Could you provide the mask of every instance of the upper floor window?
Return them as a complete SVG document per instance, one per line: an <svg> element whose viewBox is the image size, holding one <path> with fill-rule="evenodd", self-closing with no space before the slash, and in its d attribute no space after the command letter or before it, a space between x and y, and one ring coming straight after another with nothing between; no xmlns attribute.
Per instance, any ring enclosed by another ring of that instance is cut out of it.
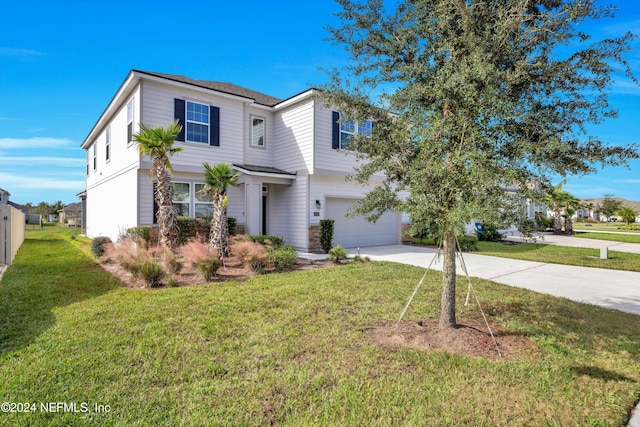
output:
<svg viewBox="0 0 640 427"><path fill-rule="evenodd" d="M93 171L95 172L97 169L97 143L94 142L92 151L93 153Z"/></svg>
<svg viewBox="0 0 640 427"><path fill-rule="evenodd" d="M105 146L105 158L106 162L110 162L110 154L111 134L111 130L110 126L108 127L107 127L105 135L106 139Z"/></svg>
<svg viewBox="0 0 640 427"><path fill-rule="evenodd" d="M86 150L86 175L89 176L90 161L90 157L89 150Z"/></svg>
<svg viewBox="0 0 640 427"><path fill-rule="evenodd" d="M351 137L360 134L370 137L371 136L372 122L369 120L362 122L344 120L340 122L340 127L339 148L344 149L348 148Z"/></svg>
<svg viewBox="0 0 640 427"><path fill-rule="evenodd" d="M252 146L261 147L265 147L265 119L251 116L251 142Z"/></svg>
<svg viewBox="0 0 640 427"><path fill-rule="evenodd" d="M186 140L192 142L209 143L209 107L210 106L188 101L186 103Z"/></svg>
<svg viewBox="0 0 640 427"><path fill-rule="evenodd" d="M127 107L127 144L131 144L133 141L133 132L134 110L134 99L132 99L128 102Z"/></svg>

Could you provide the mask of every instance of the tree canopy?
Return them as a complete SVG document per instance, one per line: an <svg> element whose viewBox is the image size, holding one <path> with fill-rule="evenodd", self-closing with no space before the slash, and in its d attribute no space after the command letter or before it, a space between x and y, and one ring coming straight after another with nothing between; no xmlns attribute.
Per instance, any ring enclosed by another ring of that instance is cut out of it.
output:
<svg viewBox="0 0 640 427"><path fill-rule="evenodd" d="M374 120L372 135L353 136L350 148L368 160L355 170L353 178L364 183L376 173L384 172L385 181L366 195L353 212L374 220L386 210L409 212L414 232L428 227L443 236L444 268L441 326L455 326L455 233L470 221L493 222L510 219L522 213L518 197L513 197L514 190L526 197L538 198L550 187L552 176L593 173L599 165L624 165L629 158L638 158L638 145L610 145L587 132L587 126L617 115L609 102L607 92L619 67L630 78L636 81L625 59L633 34L594 41L578 26L587 20L612 17L614 11L589 0L437 0L400 0L394 10L387 9L381 0L356 1L338 0L344 10L338 14L340 25L329 28L333 42L346 48L353 62L339 70L333 70L323 92L325 102L341 111L343 120ZM379 98L373 100L370 94L383 92Z"/></svg>

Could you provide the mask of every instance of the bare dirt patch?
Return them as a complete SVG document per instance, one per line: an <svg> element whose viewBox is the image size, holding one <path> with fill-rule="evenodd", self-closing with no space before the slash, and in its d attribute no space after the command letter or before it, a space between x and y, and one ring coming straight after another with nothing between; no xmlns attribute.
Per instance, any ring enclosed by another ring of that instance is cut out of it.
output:
<svg viewBox="0 0 640 427"><path fill-rule="evenodd" d="M396 322L384 321L367 330L367 338L375 344L383 347L410 348L427 351L452 353L495 360L495 359L514 358L536 348L535 344L526 337L519 335L492 329L496 342L492 338L485 324L474 320L464 320L460 322L457 328L440 328L437 319L430 318L418 321L403 321L396 328Z"/></svg>

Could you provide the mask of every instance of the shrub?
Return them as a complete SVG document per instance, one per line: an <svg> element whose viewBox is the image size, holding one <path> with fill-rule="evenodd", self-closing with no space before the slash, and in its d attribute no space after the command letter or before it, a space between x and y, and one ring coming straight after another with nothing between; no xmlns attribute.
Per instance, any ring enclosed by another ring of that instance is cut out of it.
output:
<svg viewBox="0 0 640 427"><path fill-rule="evenodd" d="M503 239L503 234L499 233L497 225L491 224L481 223L476 228L476 234L478 241L483 241L498 242Z"/></svg>
<svg viewBox="0 0 640 427"><path fill-rule="evenodd" d="M462 251L467 252L477 251L478 249L477 244L478 240L477 237L473 236L462 235L457 237L460 248Z"/></svg>
<svg viewBox="0 0 640 427"><path fill-rule="evenodd" d="M343 260L347 259L347 254L346 249L341 246L342 245L338 245L333 248L329 250L329 255L328 259L336 263L339 263Z"/></svg>
<svg viewBox="0 0 640 427"><path fill-rule="evenodd" d="M270 251L269 256L269 260L271 264L277 271L281 271L292 268L297 262L298 258L296 250L292 246L286 245Z"/></svg>
<svg viewBox="0 0 640 427"><path fill-rule="evenodd" d="M230 235L235 235L237 222L236 218L231 217L227 217L227 221L228 233Z"/></svg>
<svg viewBox="0 0 640 427"><path fill-rule="evenodd" d="M111 238L104 236L100 236L93 239L91 243L90 249L95 257L100 258L104 255L105 251L105 245L112 243Z"/></svg>
<svg viewBox="0 0 640 427"><path fill-rule="evenodd" d="M150 288L153 288L161 286L161 281L164 276L164 272L161 267L159 263L154 260L145 260L145 262L141 265L140 270L140 275L145 281Z"/></svg>
<svg viewBox="0 0 640 427"><path fill-rule="evenodd" d="M132 239L135 242L146 246L151 239L151 226L139 226L137 227L133 227L126 230L125 236Z"/></svg>
<svg viewBox="0 0 640 427"><path fill-rule="evenodd" d="M177 222L179 230L179 240L182 245L188 244L189 241L193 239L197 239L202 242L208 242L210 231L210 221L203 218L181 217L177 217Z"/></svg>
<svg viewBox="0 0 640 427"><path fill-rule="evenodd" d="M535 218L536 227L538 231L546 231L546 230L551 228L553 224L553 219L545 216L541 214L537 214L536 213Z"/></svg>
<svg viewBox="0 0 640 427"><path fill-rule="evenodd" d="M247 234L246 237L252 242L254 242L266 247L266 246L270 246L274 249L281 247L284 243L284 239L279 236L269 235L251 234Z"/></svg>
<svg viewBox="0 0 640 427"><path fill-rule="evenodd" d="M216 251L212 250L210 246L196 239L192 239L189 243L180 247L180 252L184 258L185 261L190 263L192 267L197 269L205 281L209 281L216 277L217 270L221 264L219 253Z"/></svg>
<svg viewBox="0 0 640 427"><path fill-rule="evenodd" d="M620 230L624 230L631 231L640 230L640 224L630 224L628 225L621 225L617 226L617 229Z"/></svg>
<svg viewBox="0 0 640 427"><path fill-rule="evenodd" d="M325 253L329 253L332 247L333 240L334 226L335 221L331 219L321 219L320 222L320 241L322 249Z"/></svg>

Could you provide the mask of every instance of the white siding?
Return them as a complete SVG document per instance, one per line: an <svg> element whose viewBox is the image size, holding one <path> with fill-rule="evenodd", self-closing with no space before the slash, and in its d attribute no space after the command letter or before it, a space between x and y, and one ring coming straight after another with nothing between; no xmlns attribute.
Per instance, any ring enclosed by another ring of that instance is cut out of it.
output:
<svg viewBox="0 0 640 427"><path fill-rule="evenodd" d="M308 225L307 221L308 211L308 176L299 174L290 186L280 185L270 185L268 199L268 234L282 236L287 244L289 244L300 250L307 250L308 246Z"/></svg>
<svg viewBox="0 0 640 427"><path fill-rule="evenodd" d="M243 148L244 134L243 129L244 111L243 102L173 87L152 82L145 81L143 88L143 114L141 118L146 125L153 126L166 126L174 120L174 98L186 99L220 108L220 147L197 143L176 143L177 146L183 146L184 150L174 155L171 161L175 171L193 171L193 168L201 168L203 162L214 164L225 162L230 163L243 163Z"/></svg>
<svg viewBox="0 0 640 427"><path fill-rule="evenodd" d="M337 150L332 148L332 127L333 123L332 116L332 110L318 104L315 110L314 130L315 134L314 154L315 158L315 172L324 173L327 171L332 171L344 173L349 173L353 172L354 167L358 166L358 162L354 153L343 150Z"/></svg>
<svg viewBox="0 0 640 427"><path fill-rule="evenodd" d="M138 165L140 157L138 153L138 147L134 144L128 144L127 137L127 112L126 103L133 98L134 102L134 123L136 123L136 117L138 117L140 94L138 86L131 96L127 98L125 103L121 106L105 127L101 129L92 145L88 147L89 173L87 177L87 188L91 188L106 180ZM110 127L111 142L110 147L111 154L108 163L106 160L106 129ZM97 166L95 172L93 168L93 146L97 144Z"/></svg>
<svg viewBox="0 0 640 427"><path fill-rule="evenodd" d="M114 240L118 238L120 234L130 227L137 226L137 181L138 171L133 168L105 179L98 184L87 189L87 198L86 203L87 215L86 234L90 237L107 236Z"/></svg>
<svg viewBox="0 0 640 427"><path fill-rule="evenodd" d="M275 123L273 113L264 109L256 108L251 106L247 106L245 116L245 120L243 129L244 133L244 139L243 143L244 149L244 159L243 163L247 165L253 165L273 167L275 147L274 134ZM254 116L265 120L265 143L264 147L260 147L252 146L251 142L251 118Z"/></svg>
<svg viewBox="0 0 640 427"><path fill-rule="evenodd" d="M313 145L314 141L313 122L314 100L310 99L288 108L276 115L274 134L275 140L274 167L290 172L303 171L306 173L312 173L313 169Z"/></svg>

